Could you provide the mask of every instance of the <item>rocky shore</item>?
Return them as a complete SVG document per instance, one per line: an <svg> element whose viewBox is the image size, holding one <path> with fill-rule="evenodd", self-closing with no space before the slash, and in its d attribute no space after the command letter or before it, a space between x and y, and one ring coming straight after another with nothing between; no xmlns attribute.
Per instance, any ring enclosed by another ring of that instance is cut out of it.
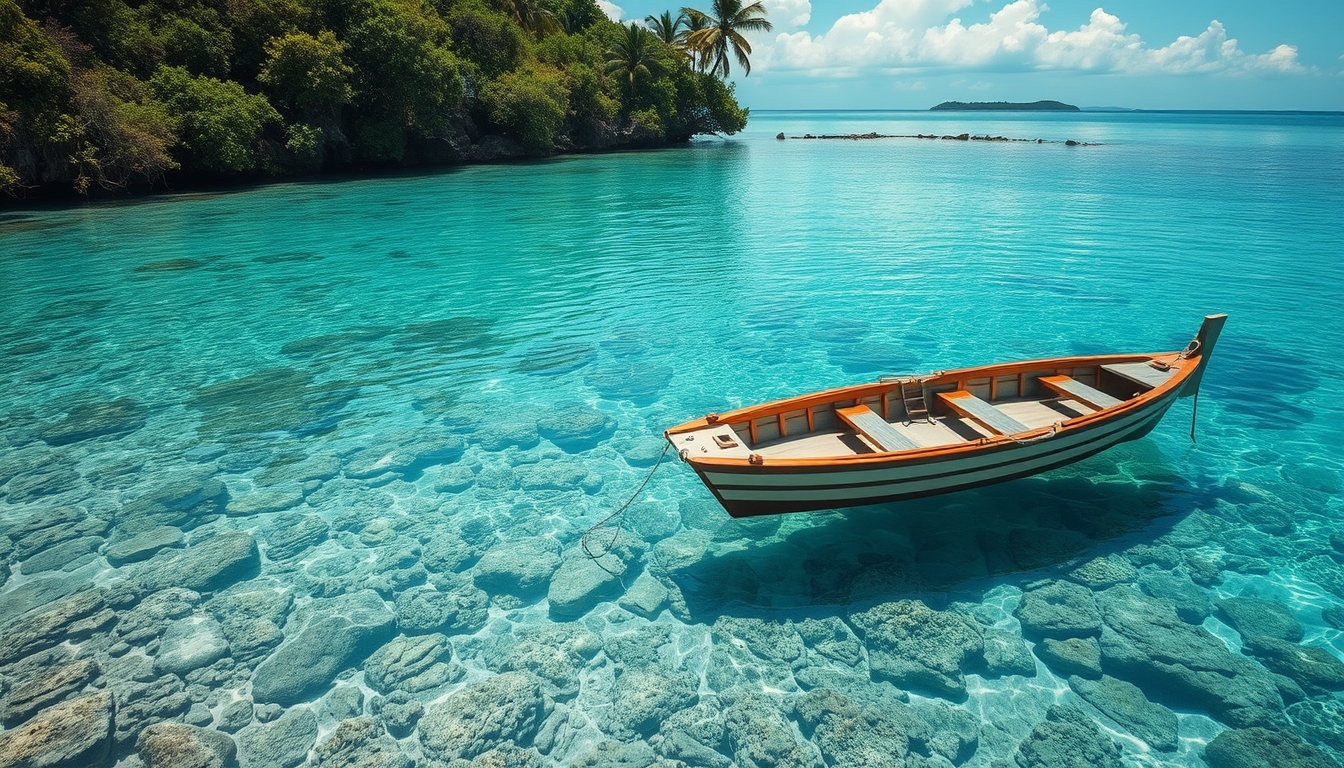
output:
<svg viewBox="0 0 1344 768"><path fill-rule="evenodd" d="M865 140L903 138L908 139L934 139L968 141L1030 143L1039 144L1063 144L1069 146L1099 146L1100 142L1081 142L1074 140L1049 140L1041 138L1010 138L1002 136L976 135L965 133L954 135L919 134L909 135L889 135L872 132L861 134L825 134L821 135L805 134L801 136L786 137L782 132L776 135L776 140L795 139Z"/></svg>

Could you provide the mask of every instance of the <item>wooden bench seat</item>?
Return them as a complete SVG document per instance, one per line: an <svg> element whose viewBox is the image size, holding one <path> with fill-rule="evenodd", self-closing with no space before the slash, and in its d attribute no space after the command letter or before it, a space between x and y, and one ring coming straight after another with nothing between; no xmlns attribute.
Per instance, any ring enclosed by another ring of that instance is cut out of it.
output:
<svg viewBox="0 0 1344 768"><path fill-rule="evenodd" d="M1135 363L1122 363L1101 365L1102 369L1146 388L1151 389L1166 383L1180 369L1173 367L1165 371L1154 368L1144 361Z"/></svg>
<svg viewBox="0 0 1344 768"><path fill-rule="evenodd" d="M1071 398L1097 409L1103 409L1119 405L1122 401L1068 376L1061 375L1039 377L1038 382L1060 395Z"/></svg>
<svg viewBox="0 0 1344 768"><path fill-rule="evenodd" d="M836 408L836 414L859 434L867 439L882 451L897 451L914 449L921 446L902 434L867 405L858 405L846 408Z"/></svg>
<svg viewBox="0 0 1344 768"><path fill-rule="evenodd" d="M969 418L993 432L1004 435L1014 434L1028 431L1030 428L998 410L994 406L964 390L938 393L939 398L952 409L962 416Z"/></svg>

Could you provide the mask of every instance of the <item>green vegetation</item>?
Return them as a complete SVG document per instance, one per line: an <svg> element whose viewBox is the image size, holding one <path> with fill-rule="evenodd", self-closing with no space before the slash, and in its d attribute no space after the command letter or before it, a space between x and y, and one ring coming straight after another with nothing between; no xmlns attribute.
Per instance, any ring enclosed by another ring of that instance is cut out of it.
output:
<svg viewBox="0 0 1344 768"><path fill-rule="evenodd" d="M650 18L649 27L611 23L592 0L0 0L0 189L14 195L148 188L166 180L226 180L391 164L447 163L680 142L698 133L735 133L744 127L749 113L737 103L727 78L731 54L748 73L750 47L740 33L770 30L759 2L744 8L739 0L714 0L709 13L686 8Z"/></svg>

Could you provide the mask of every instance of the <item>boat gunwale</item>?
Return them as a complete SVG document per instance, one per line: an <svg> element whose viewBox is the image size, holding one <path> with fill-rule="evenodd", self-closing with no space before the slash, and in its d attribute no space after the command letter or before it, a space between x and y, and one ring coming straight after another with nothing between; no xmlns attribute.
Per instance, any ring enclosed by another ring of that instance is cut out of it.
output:
<svg viewBox="0 0 1344 768"><path fill-rule="evenodd" d="M732 469L753 472L807 468L817 469L959 457L981 451L993 451L1016 446L1022 441L1033 442L1054 432L1061 435L1141 410L1184 384L1189 376L1201 368L1203 354L1189 355L1166 382L1114 406L1011 435L997 435L957 444L861 454L807 458L785 457L760 459L754 464L749 457L707 457L689 456L683 459L697 469ZM892 383L876 382L840 387L746 407L720 414L712 424L705 416L665 430L665 438L719 424L749 420L842 400L859 398L886 390ZM1096 366L1116 363L1161 360L1173 363L1181 360L1179 351L1145 354L1118 354L1062 357L976 366L937 372L923 376L913 376L926 384L966 378L1029 372L1048 368Z"/></svg>

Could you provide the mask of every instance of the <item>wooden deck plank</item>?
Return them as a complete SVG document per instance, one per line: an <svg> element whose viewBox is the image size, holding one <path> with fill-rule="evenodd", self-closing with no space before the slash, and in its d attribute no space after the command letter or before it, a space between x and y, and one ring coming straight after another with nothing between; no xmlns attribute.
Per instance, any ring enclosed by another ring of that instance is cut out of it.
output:
<svg viewBox="0 0 1344 768"><path fill-rule="evenodd" d="M836 410L837 415L857 432L885 451L895 451L915 449L920 446L898 431L867 405L860 405Z"/></svg>
<svg viewBox="0 0 1344 768"><path fill-rule="evenodd" d="M1068 376L1060 375L1038 377L1038 381L1051 390L1057 393L1080 401L1099 409L1109 408L1121 404L1122 401Z"/></svg>
<svg viewBox="0 0 1344 768"><path fill-rule="evenodd" d="M938 396L955 411L997 433L1006 435L1029 431L1028 427L998 410L994 406L964 390L957 390L950 392L939 392Z"/></svg>

